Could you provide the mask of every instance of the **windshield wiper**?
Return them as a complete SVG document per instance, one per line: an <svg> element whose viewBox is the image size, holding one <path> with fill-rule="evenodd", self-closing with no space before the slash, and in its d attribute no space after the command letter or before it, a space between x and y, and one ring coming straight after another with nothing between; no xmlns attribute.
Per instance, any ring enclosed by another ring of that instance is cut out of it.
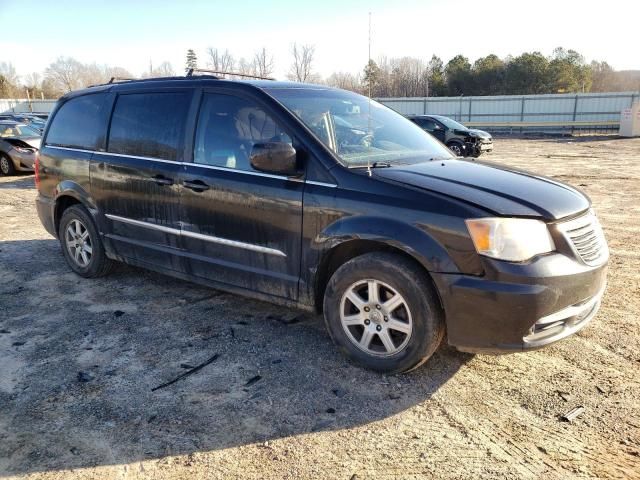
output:
<svg viewBox="0 0 640 480"><path fill-rule="evenodd" d="M383 161L377 161L367 165L357 165L351 166L348 168L388 168L392 166L393 165L389 162Z"/></svg>

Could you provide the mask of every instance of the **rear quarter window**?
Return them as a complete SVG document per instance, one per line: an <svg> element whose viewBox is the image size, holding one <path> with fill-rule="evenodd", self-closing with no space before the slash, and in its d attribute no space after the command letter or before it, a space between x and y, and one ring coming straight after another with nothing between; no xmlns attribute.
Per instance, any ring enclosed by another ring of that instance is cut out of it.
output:
<svg viewBox="0 0 640 480"><path fill-rule="evenodd" d="M105 104L107 96L103 93L96 93L73 98L65 102L58 110L52 120L46 139L46 145L77 148L89 150L94 150L100 148L104 142L107 122L107 115Z"/></svg>
<svg viewBox="0 0 640 480"><path fill-rule="evenodd" d="M122 94L118 96L112 117L108 145L108 152L136 156L149 157L167 160L182 160L187 119L191 98L191 92L187 91L179 92L141 93Z"/></svg>

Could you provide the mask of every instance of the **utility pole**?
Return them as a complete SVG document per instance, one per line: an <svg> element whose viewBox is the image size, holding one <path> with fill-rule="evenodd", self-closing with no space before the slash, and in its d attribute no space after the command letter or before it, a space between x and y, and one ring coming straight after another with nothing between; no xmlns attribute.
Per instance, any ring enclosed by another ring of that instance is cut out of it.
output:
<svg viewBox="0 0 640 480"><path fill-rule="evenodd" d="M368 128L367 132L370 136L372 130L371 129L371 85L372 81L371 76L371 12L369 12L368 39L368 61L367 65L369 69L368 94ZM367 156L367 171L369 176L373 175L372 174L370 163L369 156Z"/></svg>
<svg viewBox="0 0 640 480"><path fill-rule="evenodd" d="M369 12L369 18L368 39L368 64L370 67L371 61L371 12ZM370 99L371 97L371 78L369 78L368 87L368 95Z"/></svg>

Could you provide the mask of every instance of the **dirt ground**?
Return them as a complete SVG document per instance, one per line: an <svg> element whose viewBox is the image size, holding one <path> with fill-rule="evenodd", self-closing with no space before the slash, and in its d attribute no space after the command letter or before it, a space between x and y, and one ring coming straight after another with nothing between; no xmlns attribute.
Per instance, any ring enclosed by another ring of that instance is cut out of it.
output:
<svg viewBox="0 0 640 480"><path fill-rule="evenodd" d="M573 337L538 352L502 356L468 355L443 347L426 365L407 375L383 376L351 366L333 347L320 318L227 294L124 265L106 279L86 280L72 274L64 263L58 243L43 230L35 214L33 176L0 178L0 477L61 479L298 478L378 479L395 478L640 478L640 139L597 138L531 140L499 139L489 160L531 170L580 187L592 198L605 229L611 250L609 285L601 311L589 327ZM217 359L194 374L162 389L151 390L218 354ZM576 406L585 406L585 412L570 424L559 417Z"/></svg>

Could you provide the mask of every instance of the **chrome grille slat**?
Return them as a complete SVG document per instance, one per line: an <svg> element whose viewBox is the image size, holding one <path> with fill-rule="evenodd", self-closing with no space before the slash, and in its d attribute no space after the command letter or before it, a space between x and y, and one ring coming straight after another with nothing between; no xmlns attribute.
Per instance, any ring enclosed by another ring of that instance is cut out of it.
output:
<svg viewBox="0 0 640 480"><path fill-rule="evenodd" d="M592 226L589 224L572 229L566 231L572 238L581 235L581 233L577 233L575 232L580 232L584 230L588 229Z"/></svg>
<svg viewBox="0 0 640 480"><path fill-rule="evenodd" d="M564 235L576 254L582 261L588 265L597 265L604 262L608 256L608 249L601 226L593 213L591 212L580 217L563 223L558 224L559 229Z"/></svg>
<svg viewBox="0 0 640 480"><path fill-rule="evenodd" d="M594 240L597 240L597 235L592 231L591 231L586 234L579 237L572 237L572 241L577 245L582 245L580 244L588 243Z"/></svg>
<svg viewBox="0 0 640 480"><path fill-rule="evenodd" d="M599 239L595 238L591 240L580 243L574 242L574 244L578 250L592 247L594 245L599 245L600 243Z"/></svg>
<svg viewBox="0 0 640 480"><path fill-rule="evenodd" d="M574 244L578 250L587 250L595 246L599 246L600 244L600 242L596 240L593 241L588 243L579 244Z"/></svg>

